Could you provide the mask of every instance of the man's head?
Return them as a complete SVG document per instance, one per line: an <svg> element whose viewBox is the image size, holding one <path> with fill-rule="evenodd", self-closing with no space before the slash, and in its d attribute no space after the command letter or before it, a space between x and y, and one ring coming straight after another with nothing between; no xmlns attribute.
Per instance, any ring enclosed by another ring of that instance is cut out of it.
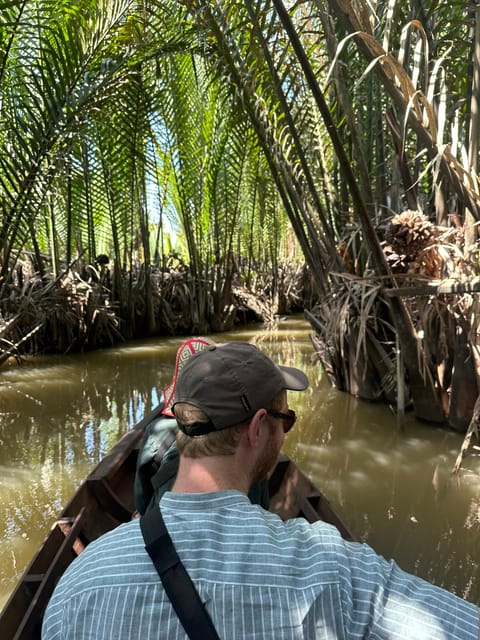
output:
<svg viewBox="0 0 480 640"><path fill-rule="evenodd" d="M284 421L289 422L286 390L304 390L308 385L308 380L303 372L295 368L279 366L252 344L240 342L233 342L209 347L201 353L190 358L178 376L173 408L180 429L185 435L180 434L179 449L183 449L185 444L192 452L188 457L196 457L203 454L194 452L198 450L205 455L225 455L233 452L240 436L242 426L246 425L262 409L264 417L278 416L278 412L287 416L280 418L285 429Z"/></svg>
<svg viewBox="0 0 480 640"><path fill-rule="evenodd" d="M173 409L175 414L175 406L181 403L187 403L201 409L209 418L209 422L185 425L179 422L179 428L189 436L200 436L212 431L218 431L244 422L253 416L258 409L267 407L274 397L283 390L305 390L309 384L305 374L299 369L277 365L254 345L242 342L232 342L219 345L211 345L202 352L192 356L185 364L177 379Z"/></svg>

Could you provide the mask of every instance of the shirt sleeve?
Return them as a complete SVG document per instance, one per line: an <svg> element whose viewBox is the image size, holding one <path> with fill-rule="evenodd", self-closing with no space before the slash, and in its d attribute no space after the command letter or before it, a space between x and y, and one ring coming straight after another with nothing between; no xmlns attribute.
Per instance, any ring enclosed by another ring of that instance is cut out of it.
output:
<svg viewBox="0 0 480 640"><path fill-rule="evenodd" d="M367 545L349 542L344 542L345 555L340 567L341 588L345 605L346 626L363 638L398 640L406 638L413 640L479 640L479 617L477 607L457 596L422 579L405 572L393 561L387 561L376 553Z"/></svg>

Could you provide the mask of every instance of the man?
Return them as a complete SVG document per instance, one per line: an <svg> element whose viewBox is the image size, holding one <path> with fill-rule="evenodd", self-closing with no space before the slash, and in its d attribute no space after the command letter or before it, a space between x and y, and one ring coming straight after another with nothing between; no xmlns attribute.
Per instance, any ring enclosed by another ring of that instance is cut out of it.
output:
<svg viewBox="0 0 480 640"><path fill-rule="evenodd" d="M277 366L251 344L229 343L211 347L189 359L178 378L173 409L181 432L177 435L181 462L173 489L163 495L159 505L167 528L181 560L194 583L220 638L235 639L258 638L285 639L298 638L339 639L478 640L479 625L476 607L439 588L401 571L393 562L387 562L366 545L344 541L334 527L320 522L312 525L301 519L282 522L278 517L249 502L245 492L270 471L283 444L285 431L292 427L296 417L289 408L286 390L303 390L309 384L301 370ZM185 638L185 634L146 551L137 520L116 529L88 547L68 569L58 585L47 610L43 630L43 640L62 638L84 639Z"/></svg>
<svg viewBox="0 0 480 640"><path fill-rule="evenodd" d="M178 428L173 411L174 395L179 374L190 357L215 344L212 340L204 337L194 337L184 341L177 350L174 372L172 379L163 389L159 409L159 414L147 427L140 447L134 483L134 498L136 508L139 514L143 515L150 509L157 505L162 495L172 488L179 467L179 456L175 438ZM248 495L251 502L268 508L269 498L267 481L263 481L251 488Z"/></svg>

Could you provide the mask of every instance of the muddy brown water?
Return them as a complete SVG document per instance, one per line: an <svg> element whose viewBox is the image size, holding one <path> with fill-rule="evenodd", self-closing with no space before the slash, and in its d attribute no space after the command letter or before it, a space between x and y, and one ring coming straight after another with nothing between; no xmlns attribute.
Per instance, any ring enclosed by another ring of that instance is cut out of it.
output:
<svg viewBox="0 0 480 640"><path fill-rule="evenodd" d="M352 533L387 558L394 558L404 568L475 602L480 602L480 459L473 451L456 477L450 473L462 441L462 435L425 425L408 416L405 432L398 432L395 417L386 406L362 402L330 387L314 355L309 338L310 327L300 316L282 321L273 333L256 326L215 336L215 340L247 340L255 343L276 361L304 369L312 384L305 393L289 393L290 406L299 413L298 425L288 434L284 449L329 499ZM159 391L171 378L176 351L181 337L151 339L97 352L57 357L37 357L20 366L13 363L0 369L0 607L5 603L15 584L56 517L77 486L120 436L159 402Z"/></svg>

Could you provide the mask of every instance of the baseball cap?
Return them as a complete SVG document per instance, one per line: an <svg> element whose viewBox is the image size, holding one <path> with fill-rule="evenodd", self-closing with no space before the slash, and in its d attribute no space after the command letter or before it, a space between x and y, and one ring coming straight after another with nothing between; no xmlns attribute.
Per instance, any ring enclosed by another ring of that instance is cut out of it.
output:
<svg viewBox="0 0 480 640"><path fill-rule="evenodd" d="M274 397L282 390L305 390L309 384L307 376L300 370L296 368L277 365L253 344L242 342L232 342L210 346L201 352L189 358L180 372L177 381L174 398L173 413L177 403L189 403L201 409L209 418L209 422L186 425L179 423L180 430L191 436L203 435L214 430L221 430L241 423L253 416L259 408L267 407Z"/></svg>

